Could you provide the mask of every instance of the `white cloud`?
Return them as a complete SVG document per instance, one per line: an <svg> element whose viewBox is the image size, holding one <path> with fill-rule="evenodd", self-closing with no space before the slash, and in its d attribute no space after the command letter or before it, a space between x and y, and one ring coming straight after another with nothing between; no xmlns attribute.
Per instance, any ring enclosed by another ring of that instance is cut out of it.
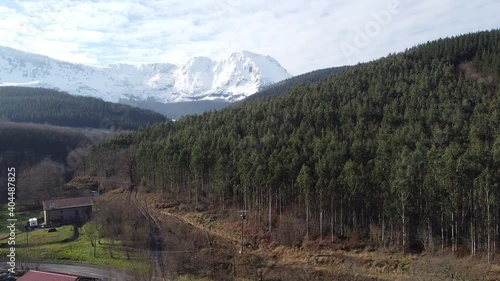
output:
<svg viewBox="0 0 500 281"><path fill-rule="evenodd" d="M207 0L187 1L181 0L81 1L77 0L10 1L0 3L0 45L7 46L64 60L95 65L114 63L131 63L136 64L158 62L183 63L191 56L208 56L216 58L235 51L248 50L273 56L294 75L320 68L372 60L392 52L401 51L416 44L446 36L500 27L500 18L495 14L500 8L500 2L488 0L469 1L463 0L383 0L379 1L357 0L349 2L334 0L251 0ZM383 17L392 1L400 1L398 12L390 14L390 20ZM366 43L355 45L360 30L369 36ZM345 46L354 46L350 53L345 51Z"/></svg>

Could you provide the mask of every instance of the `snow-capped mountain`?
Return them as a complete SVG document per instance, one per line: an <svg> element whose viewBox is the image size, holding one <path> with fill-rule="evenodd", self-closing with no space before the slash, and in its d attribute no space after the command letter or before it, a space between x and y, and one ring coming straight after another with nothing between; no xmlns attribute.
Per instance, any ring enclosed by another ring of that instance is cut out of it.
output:
<svg viewBox="0 0 500 281"><path fill-rule="evenodd" d="M240 100L267 86L292 76L273 58L245 51L234 53L227 58L215 61L207 57L196 57L191 59L185 64L179 66L167 63L146 64L139 66L124 64L116 64L105 67L95 67L61 61L44 56L20 51L5 47L0 47L0 86L10 86L14 85L23 86L53 88L73 94L96 97L109 101L117 102L121 100L153 100L164 103L186 101L213 100L225 100L231 102Z"/></svg>

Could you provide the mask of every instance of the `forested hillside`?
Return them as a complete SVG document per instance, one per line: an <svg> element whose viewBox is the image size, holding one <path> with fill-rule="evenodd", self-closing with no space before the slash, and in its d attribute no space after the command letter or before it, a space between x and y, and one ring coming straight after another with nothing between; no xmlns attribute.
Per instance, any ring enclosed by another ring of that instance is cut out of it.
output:
<svg viewBox="0 0 500 281"><path fill-rule="evenodd" d="M75 148L97 142L112 134L104 130L86 131L76 129L59 127L47 125L29 124L25 124L9 122L0 122L0 159L7 161L12 165L30 166L41 160L42 158L50 156L52 159L64 162L68 153Z"/></svg>
<svg viewBox="0 0 500 281"><path fill-rule="evenodd" d="M194 205L211 203L221 207L233 206L250 210L252 219L262 222L262 228L274 234L289 230L285 226L303 231L304 238L311 239L339 236L372 238L385 244L398 244L406 248L410 242L421 241L428 249L449 246L455 251L459 245L467 245L473 255L478 250L490 249L499 242L500 206L500 30L494 30L430 42L378 60L353 67L333 77L311 85L293 88L288 94L269 99L257 99L240 107L232 107L200 116L183 118L175 123L158 124L135 133L123 134L93 149L89 159L94 174L105 170L105 155L130 154L127 164L133 181L140 181L151 191L162 191L189 198ZM295 217L304 223L284 224L285 218Z"/></svg>
<svg viewBox="0 0 500 281"><path fill-rule="evenodd" d="M23 188L23 194L29 194L34 190L36 185L44 186L53 189L60 187L52 183L48 184L47 180L55 176L52 172L39 175L37 178L30 174L31 168L44 161L52 166L56 165L60 167L58 176L63 177L71 177L74 173L76 168L80 168L85 169L82 164L84 157L84 149L90 145L100 142L114 133L108 130L99 130L95 129L89 130L54 126L50 125L19 123L0 121L0 169L4 171L13 166L16 169L18 181L23 177L32 179L31 185L17 185ZM6 192L7 184L0 186L0 192ZM0 202L4 202L8 198L4 196L0 198ZM62 179L60 185L64 184ZM54 193L60 192L60 189Z"/></svg>
<svg viewBox="0 0 500 281"><path fill-rule="evenodd" d="M60 126L73 127L109 129L135 129L155 123L163 122L167 119L159 114L148 110L144 110L124 105L107 102L96 98L77 96L73 96L59 91L38 88L18 87L0 87L0 120L6 120L16 122L20 122L45 123Z"/></svg>

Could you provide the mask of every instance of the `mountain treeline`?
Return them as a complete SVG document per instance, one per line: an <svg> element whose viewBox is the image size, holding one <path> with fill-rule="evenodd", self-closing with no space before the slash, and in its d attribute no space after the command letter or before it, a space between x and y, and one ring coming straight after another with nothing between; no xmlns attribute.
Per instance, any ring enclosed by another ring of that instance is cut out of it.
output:
<svg viewBox="0 0 500 281"><path fill-rule="evenodd" d="M0 87L0 120L6 120L14 122L20 122L45 123L59 126L89 128L111 129L115 130L120 129L129 130L147 126L149 124L164 122L167 118L159 114L148 110L144 110L125 105L107 102L91 97L75 96L49 89L22 87Z"/></svg>
<svg viewBox="0 0 500 281"><path fill-rule="evenodd" d="M294 86L301 85L306 85L311 84L336 75L350 68L352 66L342 66L340 67L335 67L317 70L303 74L295 76L280 82L271 85L248 97L242 101L236 104L244 103L259 98L265 98L278 96L282 95L291 90Z"/></svg>
<svg viewBox="0 0 500 281"><path fill-rule="evenodd" d="M121 100L122 103L152 111L157 112L165 116L170 119L177 120L184 116L189 115L195 115L202 114L208 111L215 110L219 110L231 105L231 103L223 100L210 100L192 101L186 102L164 103L150 100L140 101L125 100Z"/></svg>
<svg viewBox="0 0 500 281"><path fill-rule="evenodd" d="M126 155L123 165L133 181L140 182L150 190L189 198L194 205L213 204L250 210L252 219L261 223L261 228L275 235L300 231L305 239L352 237L371 238L385 245L400 245L404 249L420 243L429 249L450 249L455 251L463 245L474 255L478 249L488 253L498 249L500 217L500 30L492 30L430 42L372 62L355 66L335 76L314 84L294 88L285 95L269 99L257 99L240 107L232 107L198 116L181 118L177 123L157 124L134 133L122 134L92 149L88 160L94 174L103 173L115 155ZM286 223L293 216L299 223Z"/></svg>

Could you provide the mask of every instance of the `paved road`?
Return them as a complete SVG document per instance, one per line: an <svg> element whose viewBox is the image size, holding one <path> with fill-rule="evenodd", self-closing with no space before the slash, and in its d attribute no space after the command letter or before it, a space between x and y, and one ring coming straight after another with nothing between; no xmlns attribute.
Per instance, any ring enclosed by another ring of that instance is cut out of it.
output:
<svg viewBox="0 0 500 281"><path fill-rule="evenodd" d="M82 264L51 263L38 263L34 264L24 263L20 265L19 264L17 269L21 268L36 269L44 271L48 271L61 273L66 274L81 275L83 276L99 278L104 281L122 281L129 280L130 276L128 272L124 270L110 268L101 266ZM0 270L6 270L7 266L6 262L0 262Z"/></svg>

